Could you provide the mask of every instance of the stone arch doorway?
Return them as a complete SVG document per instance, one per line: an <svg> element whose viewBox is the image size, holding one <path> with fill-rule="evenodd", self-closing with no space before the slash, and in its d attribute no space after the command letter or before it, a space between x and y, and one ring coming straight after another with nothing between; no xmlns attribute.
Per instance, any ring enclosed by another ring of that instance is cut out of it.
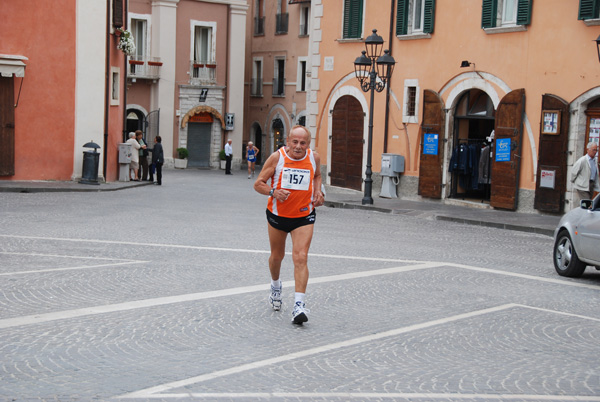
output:
<svg viewBox="0 0 600 402"><path fill-rule="evenodd" d="M361 104L355 97L348 95L344 95L337 100L333 108L332 117L331 164L330 181L331 185L341 187L357 190L362 190L362 179L364 123L364 113Z"/></svg>
<svg viewBox="0 0 600 402"><path fill-rule="evenodd" d="M146 124L145 125L146 119L144 114L142 111L135 109L128 109L127 112L126 128L127 134L130 132L135 132L136 130L140 130L144 132L143 138L147 142L145 130Z"/></svg>
<svg viewBox="0 0 600 402"><path fill-rule="evenodd" d="M273 143L273 151L278 150L280 147L285 145L285 140L284 125L281 119L277 118L272 121Z"/></svg>

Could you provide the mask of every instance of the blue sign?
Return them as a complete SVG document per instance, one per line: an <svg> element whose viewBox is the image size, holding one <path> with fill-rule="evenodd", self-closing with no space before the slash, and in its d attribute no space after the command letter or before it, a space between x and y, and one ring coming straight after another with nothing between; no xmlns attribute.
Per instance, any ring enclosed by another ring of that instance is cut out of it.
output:
<svg viewBox="0 0 600 402"><path fill-rule="evenodd" d="M425 133L424 136L424 143L423 154L434 155L438 155L438 134L431 134Z"/></svg>
<svg viewBox="0 0 600 402"><path fill-rule="evenodd" d="M496 154L495 161L498 162L511 161L511 138L504 138L502 139L496 139Z"/></svg>

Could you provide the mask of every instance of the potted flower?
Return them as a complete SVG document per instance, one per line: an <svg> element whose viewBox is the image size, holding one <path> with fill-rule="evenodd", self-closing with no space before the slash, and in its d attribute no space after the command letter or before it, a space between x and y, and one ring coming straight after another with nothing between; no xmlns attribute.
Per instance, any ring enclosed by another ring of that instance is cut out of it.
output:
<svg viewBox="0 0 600 402"><path fill-rule="evenodd" d="M224 150L219 151L220 167L223 171L224 170L226 169L226 155Z"/></svg>
<svg viewBox="0 0 600 402"><path fill-rule="evenodd" d="M121 28L117 28L116 32L118 37L119 37L119 41L117 45L117 48L127 55L134 55L136 48L133 36L130 31Z"/></svg>
<svg viewBox="0 0 600 402"><path fill-rule="evenodd" d="M178 155L178 159L174 160L175 164L175 168L183 169L187 168L187 159L189 155L187 148L177 148L176 151Z"/></svg>

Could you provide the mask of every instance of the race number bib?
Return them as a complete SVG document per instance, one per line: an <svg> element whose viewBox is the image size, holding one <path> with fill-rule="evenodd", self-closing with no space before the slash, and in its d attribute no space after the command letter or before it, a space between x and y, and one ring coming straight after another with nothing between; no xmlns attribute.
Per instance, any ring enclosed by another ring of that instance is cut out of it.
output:
<svg viewBox="0 0 600 402"><path fill-rule="evenodd" d="M309 189L310 181L310 170L302 169L284 168L282 175L282 182L281 187L285 189L296 190L302 190L306 191Z"/></svg>

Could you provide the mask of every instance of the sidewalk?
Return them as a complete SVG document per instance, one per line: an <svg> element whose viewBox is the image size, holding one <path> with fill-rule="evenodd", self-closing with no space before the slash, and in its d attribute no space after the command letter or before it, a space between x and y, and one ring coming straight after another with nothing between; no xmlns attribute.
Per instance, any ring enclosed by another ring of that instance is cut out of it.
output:
<svg viewBox="0 0 600 402"><path fill-rule="evenodd" d="M454 222L541 234L552 236L561 216L555 215L549 215L522 213L494 209L487 204L464 201L445 200L445 202L434 200L421 200L417 201L409 200L380 198L377 193L373 191L373 205L362 205L362 199L364 195L362 192L334 187L326 186L326 206L334 208L362 209L395 214L403 214L438 220L450 221Z"/></svg>
<svg viewBox="0 0 600 402"><path fill-rule="evenodd" d="M521 213L492 209L488 204L463 202L451 200L443 202L435 200L409 200L380 198L377 192L373 191L373 205L362 205L363 193L338 187L326 186L326 206L333 208L360 209L396 214L404 214L428 219L450 221L454 222L541 234L551 236L560 219L559 215L549 215ZM151 182L117 182L101 183L97 185L83 184L71 181L0 181L0 192L15 192L24 193L47 192L91 192L123 190L129 188L151 185Z"/></svg>

